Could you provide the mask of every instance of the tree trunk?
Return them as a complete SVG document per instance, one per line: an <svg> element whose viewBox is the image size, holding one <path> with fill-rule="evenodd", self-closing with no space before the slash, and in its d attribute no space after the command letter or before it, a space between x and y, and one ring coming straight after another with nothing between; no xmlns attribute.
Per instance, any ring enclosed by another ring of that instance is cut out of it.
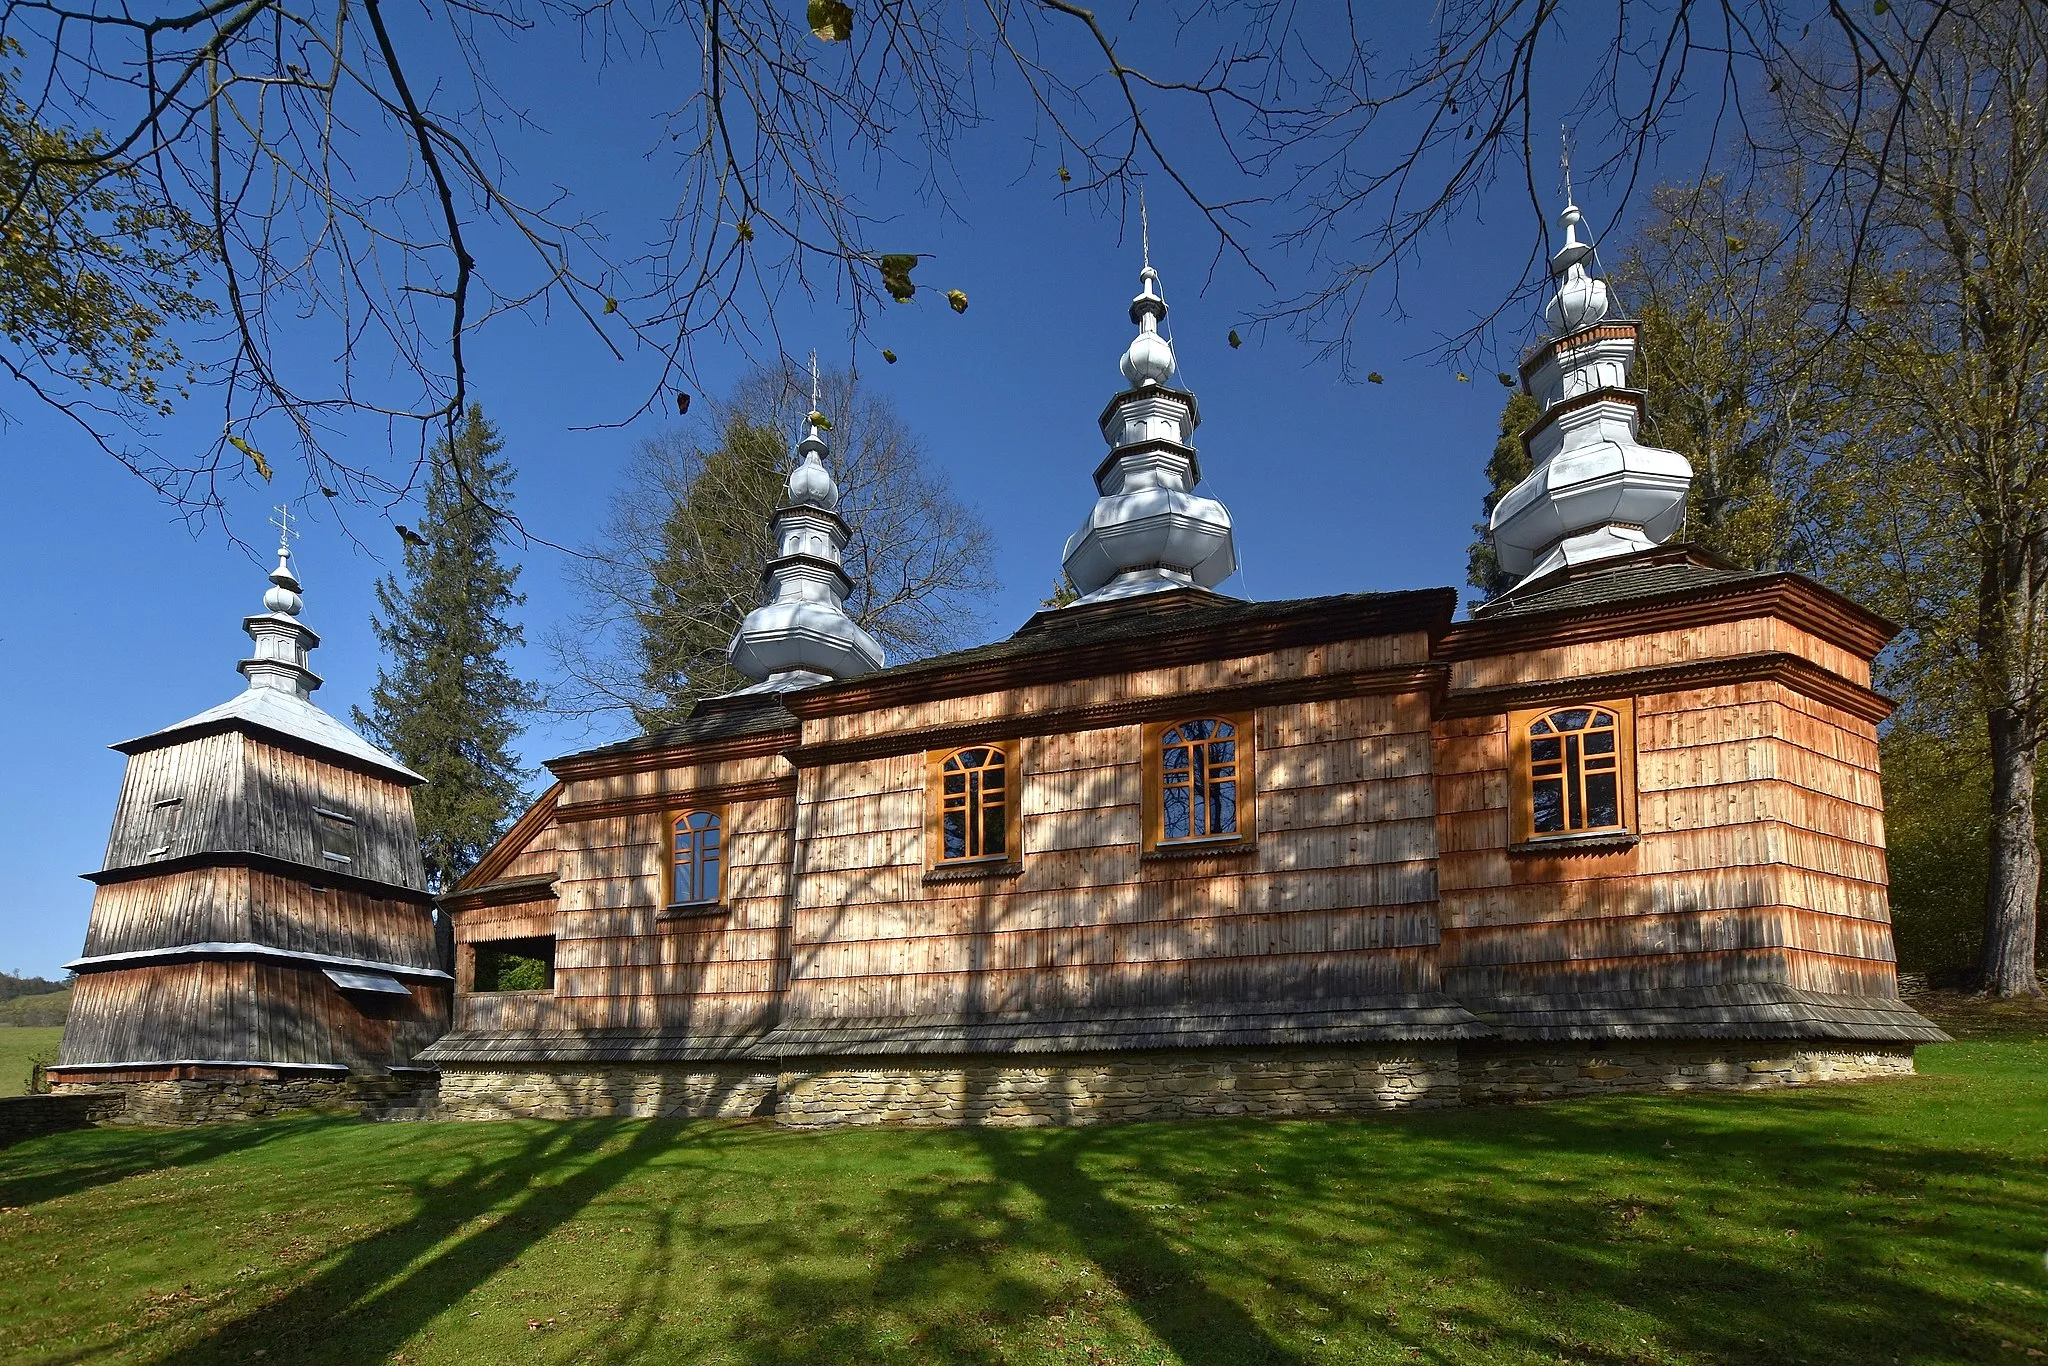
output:
<svg viewBox="0 0 2048 1366"><path fill-rule="evenodd" d="M1979 965L1979 988L2000 997L2041 995L2036 968L2038 897L2042 869L2034 815L2036 748L2024 715L2012 707L1995 707L1988 716L1992 766L1992 819L1990 873L1987 886L1986 929Z"/></svg>

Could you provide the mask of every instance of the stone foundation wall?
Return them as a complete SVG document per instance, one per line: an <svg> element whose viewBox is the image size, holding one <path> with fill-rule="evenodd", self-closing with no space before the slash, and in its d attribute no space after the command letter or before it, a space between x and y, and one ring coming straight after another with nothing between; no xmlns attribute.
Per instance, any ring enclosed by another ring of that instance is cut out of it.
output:
<svg viewBox="0 0 2048 1366"><path fill-rule="evenodd" d="M775 1114L778 1123L793 1127L883 1123L928 1126L1034 1126L1241 1115L1269 1117L1340 1115L1407 1107L1457 1104L1458 1072L1455 1050L1447 1045L1411 1045L1387 1049L1350 1048L1148 1053L1028 1062L1013 1058L982 1058L876 1065L840 1064L783 1072Z"/></svg>
<svg viewBox="0 0 2048 1366"><path fill-rule="evenodd" d="M1698 1089L1760 1089L1911 1074L1914 1070L1912 1045L1819 1048L1798 1044L1637 1044L1594 1049L1581 1043L1527 1047L1467 1046L1461 1057L1461 1095L1467 1105L1550 1099L1624 1091L1676 1091Z"/></svg>
<svg viewBox="0 0 2048 1366"><path fill-rule="evenodd" d="M217 1078L63 1083L52 1087L57 1095L99 1098L108 1108L101 1118L108 1122L164 1127L185 1127L268 1118L298 1111L315 1110L344 1113L363 1118L380 1118L393 1109L417 1109L423 1091L431 1094L431 1081L415 1078L359 1076L337 1078L307 1077L248 1080Z"/></svg>
<svg viewBox="0 0 2048 1366"><path fill-rule="evenodd" d="M799 1129L871 1123L937 1127L1066 1125L1224 1116L1288 1117L1349 1115L1400 1108L1519 1102L1621 1091L1765 1088L1908 1074L1914 1070L1910 1045L1820 1049L1797 1045L1634 1044L1625 1051L1569 1044L1538 1047L1416 1045L1185 1051L1034 1058L978 1057L920 1060L810 1060L776 1073L745 1064L444 1066L436 1117L463 1120L597 1116L766 1118Z"/></svg>
<svg viewBox="0 0 2048 1366"><path fill-rule="evenodd" d="M778 1073L749 1064L572 1064L497 1068L444 1065L434 1118L481 1120L522 1117L559 1118L598 1116L655 1118L748 1117L770 1113L777 1090Z"/></svg>

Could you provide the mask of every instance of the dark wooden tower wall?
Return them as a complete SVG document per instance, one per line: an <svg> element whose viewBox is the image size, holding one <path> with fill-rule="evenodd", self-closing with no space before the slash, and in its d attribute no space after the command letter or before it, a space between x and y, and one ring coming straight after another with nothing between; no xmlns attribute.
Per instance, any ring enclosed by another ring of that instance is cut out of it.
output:
<svg viewBox="0 0 2048 1366"><path fill-rule="evenodd" d="M378 1072L405 1065L446 1028L450 982L439 956L411 807L411 775L245 722L161 733L122 746L130 756L102 871L88 875L98 885L72 1009L54 1075L62 1082L245 1072Z"/></svg>

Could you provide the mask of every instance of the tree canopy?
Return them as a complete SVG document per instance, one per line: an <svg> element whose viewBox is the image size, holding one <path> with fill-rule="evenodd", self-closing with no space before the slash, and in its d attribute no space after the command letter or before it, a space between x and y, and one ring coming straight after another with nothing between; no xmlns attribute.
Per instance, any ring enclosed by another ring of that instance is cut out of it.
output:
<svg viewBox="0 0 2048 1366"><path fill-rule="evenodd" d="M158 484L178 499L214 504L222 472L262 475L295 454L311 486L378 504L411 486L428 445L466 412L476 334L509 314L568 318L620 358L649 359L643 404L661 409L692 388L705 342L776 351L776 312L794 297L839 308L857 345L883 304L968 304L900 211L915 196L940 215L969 216L980 176L1042 175L1048 191L1121 211L1141 177L1208 232L1219 265L1257 282L1270 301L1250 322L1285 324L1342 355L1364 309L1403 309L1403 274L1450 225L1506 198L1526 206L1529 253L1492 259L1500 304L1447 345L1483 348L1541 280L1555 120L1574 125L1583 177L1604 178L1619 215L1654 152L1678 134L1714 128L1709 157L1764 146L1751 107L1783 86L1823 86L1846 95L1859 137L1895 146L1916 126L1891 117L1929 52L1984 5L1921 0L1866 6L1664 0L1621 7L1454 0L1428 8L1203 4L1164 22L1153 12L1099 13L1065 0L914 1L872 8L778 0L713 0L677 7L484 0L414 12L377 0L176 0L141 13L117 0L0 0L0 38L18 45L28 97L15 122L50 136L11 136L19 173L0 202L0 224L33 221L45 184L89 186L132 198L203 243L203 286L180 287L221 310L220 326L189 334L221 421L216 444L194 454L161 454ZM593 198L594 158L549 158L543 103L587 78L659 71L659 80L607 79L607 100L658 89L654 103L610 121L667 191L658 222L614 213ZM393 462L335 448L331 417L347 411L420 427L421 445ZM1839 161L1802 186L1805 207L1878 189ZM59 385L43 397L79 414L80 393Z"/></svg>
<svg viewBox="0 0 2048 1366"><path fill-rule="evenodd" d="M583 603L581 615L549 642L567 682L554 702L560 710L585 715L625 712L644 730L681 720L698 699L746 685L725 660L725 647L746 613L761 601L763 570L773 551L768 519L785 495L795 439L810 408L808 380L791 369L762 370L747 377L727 396L706 404L695 422L644 444L601 536L574 569ZM972 639L993 583L991 538L979 517L952 497L944 477L891 406L844 373L825 372L819 408L829 424L830 464L840 489L840 511L853 529L843 562L854 587L846 609L897 661L934 653Z"/></svg>
<svg viewBox="0 0 2048 1366"><path fill-rule="evenodd" d="M514 588L520 570L502 557L509 530L501 511L510 506L513 471L502 440L479 406L472 404L455 436L437 446L425 492L425 510L404 551L404 577L388 576L376 585L379 612L372 624L388 660L379 670L368 711L355 710L357 725L428 782L414 792L414 808L430 890L445 890L469 870L511 822L522 800L523 775L512 745L539 696L513 669L504 652L523 641L523 628L512 614L525 600Z"/></svg>

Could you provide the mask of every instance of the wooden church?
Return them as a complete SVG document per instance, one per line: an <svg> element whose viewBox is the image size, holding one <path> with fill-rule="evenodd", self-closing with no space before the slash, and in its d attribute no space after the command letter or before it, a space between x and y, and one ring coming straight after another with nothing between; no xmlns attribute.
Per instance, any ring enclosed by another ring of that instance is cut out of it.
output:
<svg viewBox="0 0 2048 1366"><path fill-rule="evenodd" d="M1910 1072L1915 1044L1943 1036L1898 999L1888 912L1872 662L1894 628L1799 575L1742 570L1668 540L1681 529L1691 469L1681 455L1641 445L1642 393L1628 385L1638 328L1613 313L1568 205L1546 340L1521 369L1545 411L1525 436L1535 471L1498 505L1492 534L1516 588L1463 622L1449 588L1249 603L1216 590L1235 567L1230 514L1201 493L1194 396L1178 387L1156 272L1144 269L1090 513L1064 552L1079 597L994 644L892 667L844 611L846 526L818 428L800 444L761 606L737 632L730 654L755 686L702 704L682 726L554 760L555 784L443 904L456 939L453 1028L419 1057L437 1066L447 1115L767 1115L783 1123L1026 1124L1217 1114L1326 1114L1635 1088L1779 1085ZM110 1058L131 1046L79 1031L66 1059ZM358 955L424 966L425 935ZM116 845L155 799L133 774Z"/></svg>
<svg viewBox="0 0 2048 1366"><path fill-rule="evenodd" d="M239 666L248 686L236 698L180 723L113 747L129 758L102 870L87 876L97 885L83 957L67 965L79 975L51 1081L58 1090L122 1090L130 1118L169 1122L235 1117L296 1105L388 1098L433 1075L413 1057L447 1028L451 985L423 872L409 791L423 780L317 707L309 696L321 683L308 661L319 638L298 619L304 606L284 543L260 612L243 622L255 648Z"/></svg>

